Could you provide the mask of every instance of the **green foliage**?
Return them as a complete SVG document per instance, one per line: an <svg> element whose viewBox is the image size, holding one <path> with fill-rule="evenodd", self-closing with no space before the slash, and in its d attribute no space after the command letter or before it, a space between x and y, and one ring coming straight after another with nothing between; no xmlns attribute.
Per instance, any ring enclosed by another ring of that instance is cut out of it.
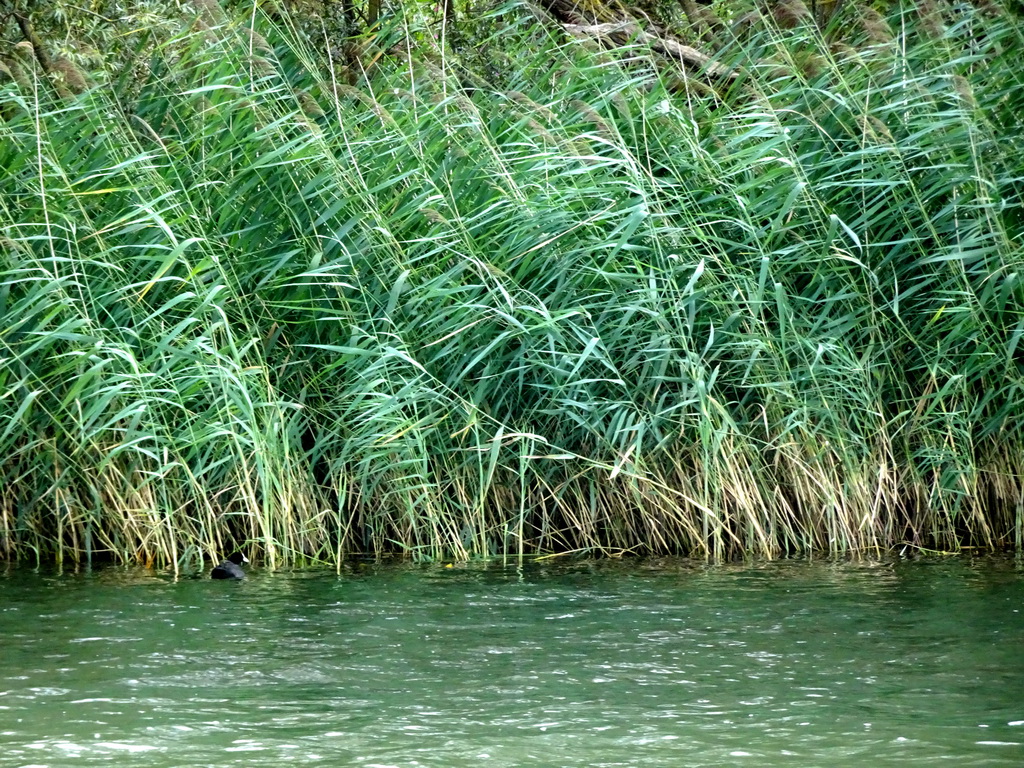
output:
<svg viewBox="0 0 1024 768"><path fill-rule="evenodd" d="M712 557L888 547L1020 544L1022 492L1022 235L1020 25L963 7L937 37L909 11L889 19L887 39L874 19L848 10L846 45L830 47L810 23L785 32L770 23L720 55L741 76L716 97L696 79L663 78L642 46L611 51L552 33L515 9L478 22L505 57L500 89L449 56L414 14L394 20L414 55L381 54L371 79L354 88L290 25L249 6L235 19L197 26L189 15L149 52L136 98L102 84L73 99L52 95L37 71L29 88L8 81L0 92L0 167L5 169L0 215L0 546L15 555L110 553L121 559L175 564L243 541L273 564L337 560L350 552L402 551L423 558L577 550L692 553Z"/></svg>

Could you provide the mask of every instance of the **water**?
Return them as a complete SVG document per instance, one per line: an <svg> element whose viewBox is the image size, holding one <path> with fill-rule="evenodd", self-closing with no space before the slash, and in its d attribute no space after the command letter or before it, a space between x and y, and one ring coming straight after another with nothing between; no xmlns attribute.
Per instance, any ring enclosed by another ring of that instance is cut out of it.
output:
<svg viewBox="0 0 1024 768"><path fill-rule="evenodd" d="M705 766L1024 765L1024 566L1008 558L954 558L876 563L788 562L710 567L678 560L533 564L523 568L493 566L356 566L339 576L320 572L268 573L252 569L246 582L221 582L112 568L81 574L38 573L21 567L0 575L0 766L280 766L283 762L332 766Z"/></svg>

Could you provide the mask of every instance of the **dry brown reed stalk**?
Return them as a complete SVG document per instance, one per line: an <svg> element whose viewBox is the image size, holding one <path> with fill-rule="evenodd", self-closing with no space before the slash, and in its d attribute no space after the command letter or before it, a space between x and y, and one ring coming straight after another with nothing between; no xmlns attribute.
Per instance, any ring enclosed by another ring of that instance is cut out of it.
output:
<svg viewBox="0 0 1024 768"><path fill-rule="evenodd" d="M35 49L32 43L27 40L22 40L14 45L11 50L13 55L25 64L34 66L36 62Z"/></svg>
<svg viewBox="0 0 1024 768"><path fill-rule="evenodd" d="M356 100L371 110L381 121L385 125L392 128L399 128L398 124L388 111L371 95L366 93L360 88L337 82L334 86L334 91L338 97L345 96Z"/></svg>
<svg viewBox="0 0 1024 768"><path fill-rule="evenodd" d="M555 136L537 121L532 119L527 119L527 126L531 129L532 133L552 145L557 146L561 144Z"/></svg>
<svg viewBox="0 0 1024 768"><path fill-rule="evenodd" d="M943 18L942 9L940 4L941 0L921 0L917 6L917 13L920 19L922 31L926 34L934 41L942 40L945 36L946 28Z"/></svg>
<svg viewBox="0 0 1024 768"><path fill-rule="evenodd" d="M864 61L859 50L853 46L837 40L829 43L829 52L833 56L839 66L864 66Z"/></svg>
<svg viewBox="0 0 1024 768"><path fill-rule="evenodd" d="M860 128L862 137L871 139L874 143L891 144L894 142L894 138L888 127L877 117L873 115L862 115L857 115L858 124Z"/></svg>
<svg viewBox="0 0 1024 768"><path fill-rule="evenodd" d="M617 109L624 120L632 120L633 116L628 102L623 94L619 91L615 91L610 94L609 100Z"/></svg>
<svg viewBox="0 0 1024 768"><path fill-rule="evenodd" d="M307 91L300 89L295 89L294 93L302 111L307 117L314 118L324 117L325 112Z"/></svg>
<svg viewBox="0 0 1024 768"><path fill-rule="evenodd" d="M594 108L585 102L578 100L573 100L570 104L578 113L596 129L599 134L605 137L611 137L613 134L606 122Z"/></svg>
<svg viewBox="0 0 1024 768"><path fill-rule="evenodd" d="M813 16L810 10L802 0L782 0L778 2L771 2L765 10L779 28L784 29L794 29L802 24L813 23Z"/></svg>
<svg viewBox="0 0 1024 768"><path fill-rule="evenodd" d="M435 209L430 207L425 207L420 209L420 211L430 222L446 226L450 226L450 222L439 212Z"/></svg>
<svg viewBox="0 0 1024 768"><path fill-rule="evenodd" d="M248 56L248 62L255 78L270 78L274 77L278 74L275 66L267 59L258 55Z"/></svg>
<svg viewBox="0 0 1024 768"><path fill-rule="evenodd" d="M869 42L874 44L885 45L891 44L894 39L894 34L887 20L879 12L869 5L858 6L858 14L860 25Z"/></svg>
<svg viewBox="0 0 1024 768"><path fill-rule="evenodd" d="M968 109L976 109L978 104L969 81L961 75L955 74L952 77L953 86L962 104Z"/></svg>
<svg viewBox="0 0 1024 768"><path fill-rule="evenodd" d="M263 54L273 55L274 51L273 48L263 36L252 27L247 27L247 33L251 51L257 51Z"/></svg>
<svg viewBox="0 0 1024 768"><path fill-rule="evenodd" d="M983 14L992 19L1005 18L1008 12L1005 7L995 0L971 0L972 4Z"/></svg>
<svg viewBox="0 0 1024 768"><path fill-rule="evenodd" d="M5 60L0 60L0 84L5 84L9 82L13 82L17 83L17 80L14 76L12 71Z"/></svg>
<svg viewBox="0 0 1024 768"><path fill-rule="evenodd" d="M218 26L227 23L227 17L222 8L217 0L191 0L203 22L210 26Z"/></svg>
<svg viewBox="0 0 1024 768"><path fill-rule="evenodd" d="M62 56L57 56L52 59L53 70L59 76L70 91L75 94L81 94L90 87L84 74L68 59Z"/></svg>
<svg viewBox="0 0 1024 768"><path fill-rule="evenodd" d="M510 100L524 108L527 113L544 120L551 124L558 123L557 115L550 109L534 101L524 94L518 91L511 90L505 92L505 96Z"/></svg>
<svg viewBox="0 0 1024 768"><path fill-rule="evenodd" d="M679 76L666 79L666 87L669 92L675 94L684 94L689 98L707 99L713 103L720 100L719 93L709 84L699 79L687 75L684 69Z"/></svg>
<svg viewBox="0 0 1024 768"><path fill-rule="evenodd" d="M831 69L828 60L824 57L812 51L804 51L795 55L793 61L796 66L805 78L809 80L817 78Z"/></svg>
<svg viewBox="0 0 1024 768"><path fill-rule="evenodd" d="M32 92L35 86L34 81L36 70L36 57L35 50L30 42L24 41L19 43L12 48L12 55L6 59L7 67L12 78L20 91L27 94Z"/></svg>

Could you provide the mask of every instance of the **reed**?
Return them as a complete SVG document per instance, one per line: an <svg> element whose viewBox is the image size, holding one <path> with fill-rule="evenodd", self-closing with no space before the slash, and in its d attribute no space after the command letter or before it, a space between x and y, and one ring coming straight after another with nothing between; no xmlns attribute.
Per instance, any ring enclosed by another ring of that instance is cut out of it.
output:
<svg viewBox="0 0 1024 768"><path fill-rule="evenodd" d="M784 30L772 25L727 47L719 61L741 75L716 95L660 71L643 45L606 50L550 34L516 6L503 8L487 41L505 54L502 82L464 92L465 71L412 9L400 21L417 55L380 62L356 87L336 80L325 58L257 9L215 26L189 23L152 50L149 72L128 105L115 84L99 84L74 97L56 94L38 71L0 86L0 318L0 550L10 557L77 561L97 556L178 568L240 544L273 567L311 561L336 563L350 553L403 552L424 560L585 550L604 554L676 552L711 558L886 549L1021 546L1024 500L1024 353L1022 117L1021 24L1010 12L992 16L962 5L942 28L908 11L858 27L848 14L845 47L831 46L809 21Z"/></svg>

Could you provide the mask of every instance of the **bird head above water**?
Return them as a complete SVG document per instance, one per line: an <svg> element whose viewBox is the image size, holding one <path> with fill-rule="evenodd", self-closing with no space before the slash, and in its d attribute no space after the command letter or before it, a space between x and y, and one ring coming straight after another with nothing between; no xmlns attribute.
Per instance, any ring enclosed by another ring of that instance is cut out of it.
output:
<svg viewBox="0 0 1024 768"><path fill-rule="evenodd" d="M235 552L229 556L212 570L211 574L211 578L216 579L245 579L245 573L240 566L243 563L249 563L248 559L242 552Z"/></svg>

